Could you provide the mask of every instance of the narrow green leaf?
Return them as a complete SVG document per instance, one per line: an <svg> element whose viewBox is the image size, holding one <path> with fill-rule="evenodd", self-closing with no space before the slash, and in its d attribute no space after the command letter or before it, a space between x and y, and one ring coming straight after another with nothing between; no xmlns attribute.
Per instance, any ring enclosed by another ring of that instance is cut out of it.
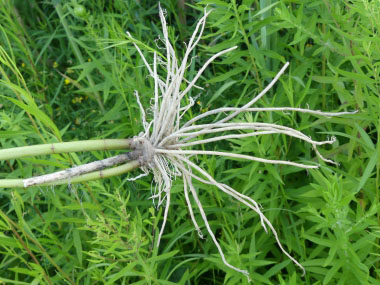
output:
<svg viewBox="0 0 380 285"><path fill-rule="evenodd" d="M232 81L227 82L224 84L216 91L207 104L208 105L209 105L215 100L222 94L223 94L224 91L237 82L237 81L232 80Z"/></svg>
<svg viewBox="0 0 380 285"><path fill-rule="evenodd" d="M235 75L239 74L246 71L248 67L249 66L240 66L242 67L238 67L231 70L213 78L207 81L207 83L214 83L224 81L230 78Z"/></svg>
<svg viewBox="0 0 380 285"><path fill-rule="evenodd" d="M276 2L272 4L268 5L271 2L269 1L265 1L266 4L262 6L264 6L264 8L261 8L259 12L257 12L254 16L253 14L252 19L257 17L265 13L280 3L281 2ZM260 7L262 7L261 5Z"/></svg>
<svg viewBox="0 0 380 285"><path fill-rule="evenodd" d="M62 209L73 210L87 209L94 210L99 210L102 208L99 206L88 202L84 202L80 204L78 203L67 205L62 207Z"/></svg>
<svg viewBox="0 0 380 285"><path fill-rule="evenodd" d="M150 258L146 261L149 262L155 262L163 260L168 259L174 256L178 253L178 250L176 250L166 253L153 257Z"/></svg>
<svg viewBox="0 0 380 285"><path fill-rule="evenodd" d="M78 259L80 266L82 266L82 247L81 238L79 232L76 228L73 228L73 236L74 246L76 250Z"/></svg>
<svg viewBox="0 0 380 285"><path fill-rule="evenodd" d="M378 162L379 158L379 149L377 149L371 156L371 157L365 169L357 187L355 190L355 193L359 192L365 184L371 175L373 170Z"/></svg>
<svg viewBox="0 0 380 285"><path fill-rule="evenodd" d="M334 276L335 276L338 271L342 266L343 265L343 261L339 260L340 261L336 261L332 268L329 270L325 276L324 281L323 279L323 284L330 284L330 282Z"/></svg>
<svg viewBox="0 0 380 285"><path fill-rule="evenodd" d="M362 137L367 146L372 150L375 150L375 146L372 141L368 135L364 130L364 129L360 127L356 122L355 125L355 126L359 132L361 137Z"/></svg>

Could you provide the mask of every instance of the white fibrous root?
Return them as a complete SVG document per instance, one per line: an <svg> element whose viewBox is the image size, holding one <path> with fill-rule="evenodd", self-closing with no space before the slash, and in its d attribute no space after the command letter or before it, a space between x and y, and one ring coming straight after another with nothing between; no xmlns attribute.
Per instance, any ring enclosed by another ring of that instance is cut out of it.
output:
<svg viewBox="0 0 380 285"><path fill-rule="evenodd" d="M186 122L183 121L184 115L194 103L194 99L186 97L192 87L200 88L195 84L210 63L219 57L236 49L236 46L221 51L209 58L199 70L192 80L185 80L185 72L191 61L190 55L199 42L205 27L206 19L211 12L205 9L203 17L199 20L189 41L186 45L186 50L181 63L177 59L173 45L169 42L167 25L163 8L159 7L159 14L162 25L163 39L160 39L166 53L166 58L158 56L157 52L153 52L153 62L151 66L131 34L127 33L154 81L154 92L153 103L146 113L136 90L135 94L141 113L144 130L136 139L136 144L145 145L137 149L147 153L142 157L144 164L142 168L145 173L152 172L154 177L154 186L152 186L152 197L158 206L165 205L163 221L158 237L157 246L159 246L164 230L168 215L171 198L172 180L179 176L183 177L184 193L190 216L199 235L203 237L200 227L196 221L190 199L191 194L198 208L208 233L211 237L220 254L223 261L226 266L249 277L248 271L240 269L227 262L220 245L210 227L204 210L194 186L193 180L206 184L212 185L245 205L257 213L266 232L270 230L273 234L281 251L305 272L304 267L284 249L274 228L271 223L264 215L259 204L251 198L240 193L226 184L219 183L205 170L191 160L193 155L214 155L256 161L265 163L289 165L307 169L312 168L318 168L318 165L307 165L299 163L279 160L271 160L247 155L218 151L192 150L187 148L197 145L223 140L272 134L282 134L300 139L312 145L318 157L325 162L335 163L323 157L317 150L317 146L334 143L335 138L321 142L315 141L301 132L291 128L269 123L257 123L231 122L234 118L243 112L257 112L288 111L301 112L321 116L337 116L356 113L354 112L328 113L306 109L286 107L272 108L254 108L250 107L270 90L289 65L287 62L264 90L242 107L225 107L209 111L197 116ZM204 118L211 118L212 114L226 117L212 123L196 125L198 121ZM204 139L197 139L202 135L215 133L215 137ZM243 130L249 130L253 132L225 134L226 130L238 132ZM158 68L161 74L165 72L166 76L159 76ZM147 115L151 116L148 122Z"/></svg>

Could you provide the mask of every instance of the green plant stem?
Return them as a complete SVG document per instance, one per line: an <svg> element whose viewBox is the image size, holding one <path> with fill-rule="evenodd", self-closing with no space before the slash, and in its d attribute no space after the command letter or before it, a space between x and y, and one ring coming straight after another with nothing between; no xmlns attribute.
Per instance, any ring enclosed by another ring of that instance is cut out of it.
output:
<svg viewBox="0 0 380 285"><path fill-rule="evenodd" d="M255 59L250 48L251 45L250 44L247 34L246 34L244 26L240 17L236 3L236 0L234 0L233 2L234 12L235 10L235 15L238 21L244 40L244 41L247 46L250 57L251 62L254 70L254 74L252 74L256 77L259 89L261 90L262 89L262 85L258 70L257 65L256 67Z"/></svg>
<svg viewBox="0 0 380 285"><path fill-rule="evenodd" d="M84 62L85 62L78 46L74 40L73 41L74 37L64 16L63 13L61 5L57 2L54 6L59 17L62 25L67 35L67 37L69 41L73 51L80 64L84 64ZM99 105L102 112L104 113L105 111L101 98L98 92L94 90L94 96ZM90 75L86 75L87 79L91 88L93 88L95 85Z"/></svg>
<svg viewBox="0 0 380 285"><path fill-rule="evenodd" d="M90 181L107 178L109 177L121 175L133 170L141 166L141 164L138 160L134 160L125 164L115 167L103 170L93 172L78 176L68 179L64 179L52 182L53 183L42 184L38 186L60 185L65 184L69 184L80 183ZM4 179L0 181L0 188L24 188L24 179Z"/></svg>
<svg viewBox="0 0 380 285"><path fill-rule="evenodd" d="M25 157L41 155L46 155L62 153L75 152L86 151L109 150L118 150L129 149L131 140L127 139L104 139L102 140L87 140L71 142L55 143L20 147L5 149L0 150L0 160L4 160L21 158Z"/></svg>

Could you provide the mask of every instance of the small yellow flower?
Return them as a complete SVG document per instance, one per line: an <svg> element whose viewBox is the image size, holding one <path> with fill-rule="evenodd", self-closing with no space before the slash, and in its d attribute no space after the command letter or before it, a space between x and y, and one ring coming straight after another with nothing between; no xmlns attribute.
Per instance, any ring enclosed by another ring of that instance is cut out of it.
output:
<svg viewBox="0 0 380 285"><path fill-rule="evenodd" d="M82 102L84 98L81 96L80 97L76 97L72 99L72 103L75 103L73 104L77 103L81 103Z"/></svg>
<svg viewBox="0 0 380 285"><path fill-rule="evenodd" d="M58 63L55 61L54 60L53 67L53 68L57 68L58 67Z"/></svg>
<svg viewBox="0 0 380 285"><path fill-rule="evenodd" d="M26 66L24 62L23 61L21 65L23 69L24 67L25 69L25 65Z"/></svg>
<svg viewBox="0 0 380 285"><path fill-rule="evenodd" d="M70 80L66 78L64 81L65 85L71 84L70 83L71 81Z"/></svg>
<svg viewBox="0 0 380 285"><path fill-rule="evenodd" d="M87 61L90 62L92 61L91 58L88 58Z"/></svg>

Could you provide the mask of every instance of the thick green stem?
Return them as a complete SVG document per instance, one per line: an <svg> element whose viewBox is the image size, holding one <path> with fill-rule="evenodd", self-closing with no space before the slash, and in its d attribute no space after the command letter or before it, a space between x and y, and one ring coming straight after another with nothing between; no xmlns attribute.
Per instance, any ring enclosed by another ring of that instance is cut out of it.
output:
<svg viewBox="0 0 380 285"><path fill-rule="evenodd" d="M101 179L120 175L128 172L141 166L140 162L136 160L124 164L116 167L98 171L93 172L78 176L72 178L55 181L51 183L44 184L38 185L41 186L58 185L67 184L71 184L84 182ZM24 179L4 179L0 181L0 188L24 188Z"/></svg>
<svg viewBox="0 0 380 285"><path fill-rule="evenodd" d="M0 181L0 188L23 188L23 179L3 179L1 180Z"/></svg>
<svg viewBox="0 0 380 285"><path fill-rule="evenodd" d="M0 150L0 160L15 159L25 157L41 155L46 155L62 153L75 152L86 151L109 150L118 150L129 149L130 147L131 140L127 139L104 139L102 140L89 140L70 142L57 143L45 144L4 149Z"/></svg>

